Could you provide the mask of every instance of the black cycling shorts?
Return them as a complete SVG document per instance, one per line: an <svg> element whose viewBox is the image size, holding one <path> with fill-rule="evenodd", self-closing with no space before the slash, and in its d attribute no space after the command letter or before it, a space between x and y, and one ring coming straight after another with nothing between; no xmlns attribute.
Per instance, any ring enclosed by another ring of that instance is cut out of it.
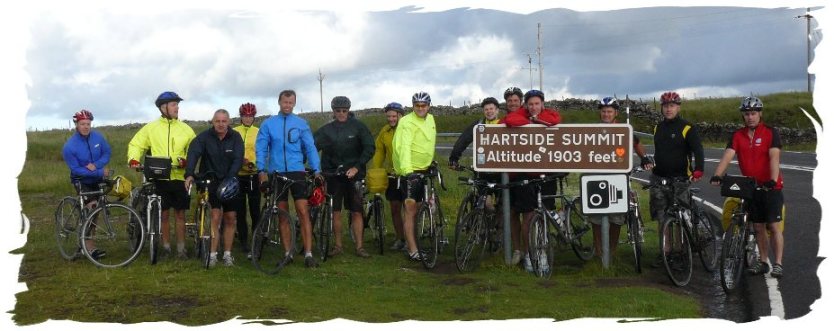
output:
<svg viewBox="0 0 834 331"><path fill-rule="evenodd" d="M401 177L397 177L393 178L388 178L388 186L386 190L385 195L386 199L390 202L397 201L399 202L404 200L404 193L402 189L398 186Z"/></svg>
<svg viewBox="0 0 834 331"><path fill-rule="evenodd" d="M327 190L329 194L333 196L333 211L341 211L344 204L350 212L362 212L362 198L361 194L357 192L356 181L342 176L336 177L327 177Z"/></svg>
<svg viewBox="0 0 834 331"><path fill-rule="evenodd" d="M748 204L748 211L750 214L750 220L754 223L777 223L782 221L782 211L784 199L781 190L771 190L769 191L759 190L754 192L754 197L752 202Z"/></svg>
<svg viewBox="0 0 834 331"><path fill-rule="evenodd" d="M221 180L215 180L210 183L208 191L209 200L210 206L214 209L222 208L224 212L236 211L239 205L240 205L241 195L240 193L229 201L225 202L221 202L217 194L217 188L219 187Z"/></svg>
<svg viewBox="0 0 834 331"><path fill-rule="evenodd" d="M163 211L172 208L176 210L189 210L190 198L184 186L184 181L180 180L160 180L155 182L156 194L161 197L161 205Z"/></svg>
<svg viewBox="0 0 834 331"><path fill-rule="evenodd" d="M294 183L290 186L289 193L291 193L294 200L307 200L311 193L308 188L308 184L306 181L306 172L289 172L287 173L280 173L280 175L284 176L292 180L299 181ZM287 192L284 192L278 197L279 201L288 201L289 197ZM282 181L278 186L279 190L283 187L284 183Z"/></svg>
<svg viewBox="0 0 834 331"><path fill-rule="evenodd" d="M423 180L422 180L415 176L409 180L406 176L401 177L400 187L401 193L405 199L412 199L417 202L421 202L424 200L424 196L425 190Z"/></svg>
<svg viewBox="0 0 834 331"><path fill-rule="evenodd" d="M534 185L525 185L523 186L515 186L510 189L511 208L517 212L525 213L534 211L538 206L536 189ZM556 182L552 181L550 182L542 183L541 190L542 195L555 195L557 192ZM542 199L543 205L550 210L555 210L555 198ZM513 181L519 181L525 179L535 179L539 178L538 176L523 174L513 179Z"/></svg>

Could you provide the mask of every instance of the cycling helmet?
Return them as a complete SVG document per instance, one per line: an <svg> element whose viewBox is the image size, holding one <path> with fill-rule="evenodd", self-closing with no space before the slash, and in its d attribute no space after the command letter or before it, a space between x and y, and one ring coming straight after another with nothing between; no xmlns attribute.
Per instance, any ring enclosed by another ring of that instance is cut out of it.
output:
<svg viewBox="0 0 834 331"><path fill-rule="evenodd" d="M389 103L383 107L383 111L386 112L390 110L392 110L396 111L401 114L404 114L404 110L403 106L399 103L395 102L390 102L392 103Z"/></svg>
<svg viewBox="0 0 834 331"><path fill-rule="evenodd" d="M431 105L431 99L430 95L426 92L421 91L416 93L415 93L412 98L412 104L420 102L421 103L426 103L430 105Z"/></svg>
<svg viewBox="0 0 834 331"><path fill-rule="evenodd" d="M339 108L350 109L351 105L351 102L349 98L345 96L337 96L332 99L331 104L331 109L335 110L335 109Z"/></svg>
<svg viewBox="0 0 834 331"><path fill-rule="evenodd" d="M612 97L606 97L604 98L598 102L598 109L602 109L604 107L611 107L615 109L615 110L619 110L619 105L618 100Z"/></svg>
<svg viewBox="0 0 834 331"><path fill-rule="evenodd" d="M92 121L94 119L93 114L89 111L85 109L82 109L74 114L72 118L73 118L73 123L77 123L80 120L88 120Z"/></svg>
<svg viewBox="0 0 834 331"><path fill-rule="evenodd" d="M314 189L313 189L311 194L308 198L308 202L312 207L317 206L321 204L324 200L324 194L322 186L319 186Z"/></svg>
<svg viewBox="0 0 834 331"><path fill-rule="evenodd" d="M238 180L236 176L228 177L223 179L217 189L216 194L221 202L229 202L238 195L240 189Z"/></svg>
<svg viewBox="0 0 834 331"><path fill-rule="evenodd" d="M174 92L166 91L159 95L155 102L155 104L158 108L162 105L172 101L176 101L178 102L183 100L185 100L180 97Z"/></svg>
<svg viewBox="0 0 834 331"><path fill-rule="evenodd" d="M503 95L504 96L504 100L507 100L509 96L513 95L517 95L521 100L524 96L521 89L517 87L511 87L506 89Z"/></svg>
<svg viewBox="0 0 834 331"><path fill-rule="evenodd" d="M681 103L681 97L675 92L666 92L661 95L661 104L664 105L668 103L674 103L680 105Z"/></svg>
<svg viewBox="0 0 834 331"><path fill-rule="evenodd" d="M254 117L256 115L257 111L256 106L253 104L249 103L245 103L240 106L239 111L240 116L250 116Z"/></svg>
<svg viewBox="0 0 834 331"><path fill-rule="evenodd" d="M484 105L490 104L494 104L496 107L497 108L499 107L499 103L497 99L493 97L487 97L481 102L481 106L482 108L486 106Z"/></svg>
<svg viewBox="0 0 834 331"><path fill-rule="evenodd" d="M531 97L540 97L543 103L545 99L544 93L542 91L536 90L530 90L524 94L524 103L526 104Z"/></svg>
<svg viewBox="0 0 834 331"><path fill-rule="evenodd" d="M755 97L748 97L744 98L739 108L739 110L743 112L752 110L761 112L763 109L763 104L761 100L759 98Z"/></svg>

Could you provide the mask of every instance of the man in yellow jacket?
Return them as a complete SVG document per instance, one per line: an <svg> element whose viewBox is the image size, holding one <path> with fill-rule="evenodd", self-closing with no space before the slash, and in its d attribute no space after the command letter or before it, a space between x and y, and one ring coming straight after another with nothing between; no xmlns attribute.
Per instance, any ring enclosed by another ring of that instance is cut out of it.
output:
<svg viewBox="0 0 834 331"><path fill-rule="evenodd" d="M145 125L138 131L129 143L127 155L129 166L134 169L140 166L140 161L149 149L151 156L160 157L167 157L171 159L172 167L168 180L160 180L156 182L156 194L162 197L162 232L163 255L170 256L171 252L170 242L169 213L170 207L175 210L177 246L177 258L187 258L185 247L185 211L189 209L190 199L184 184L184 176L186 164L187 148L196 135L191 127L178 120L179 102L183 100L175 92L164 92L156 99L155 104L161 113L161 118Z"/></svg>
<svg viewBox="0 0 834 331"><path fill-rule="evenodd" d="M414 221L424 195L423 188L418 177L413 173L427 170L433 161L436 138L436 127L433 116L429 112L431 101L429 94L425 92L417 92L412 98L412 102L414 111L401 119L395 132L392 145L393 153L392 159L395 173L403 179L400 186L405 197L405 212L403 225L409 258L416 261L421 258L417 250L414 229Z"/></svg>
<svg viewBox="0 0 834 331"><path fill-rule="evenodd" d="M247 258L251 258L250 249L248 242L249 236L249 230L246 219L247 213L247 199L249 213L251 217L251 227L253 231L257 225L260 217L260 186L257 174L255 144L259 129L254 124L254 118L257 112L255 104L246 103L240 106L239 111L241 124L233 129L240 134L243 139L244 145L244 157L242 167L238 173L238 177L241 188L241 199L238 199L237 214L237 232L238 240L243 249L247 254Z"/></svg>

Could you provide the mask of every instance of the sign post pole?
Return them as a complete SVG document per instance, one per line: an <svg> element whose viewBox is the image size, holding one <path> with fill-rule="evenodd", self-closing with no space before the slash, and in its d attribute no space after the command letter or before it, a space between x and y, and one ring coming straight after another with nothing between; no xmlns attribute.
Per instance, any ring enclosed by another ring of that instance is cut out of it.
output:
<svg viewBox="0 0 834 331"><path fill-rule="evenodd" d="M508 188L504 188L502 191L503 227L503 241L505 262L507 265L511 265L512 255L511 230L511 218L512 216L510 210L510 194ZM501 183L506 186L509 182L509 174L505 172L501 174Z"/></svg>
<svg viewBox="0 0 834 331"><path fill-rule="evenodd" d="M602 264L604 269L609 269L610 257L609 250L610 252L609 241L609 236L610 228L609 219L608 215L603 215L601 225L601 237L602 259Z"/></svg>

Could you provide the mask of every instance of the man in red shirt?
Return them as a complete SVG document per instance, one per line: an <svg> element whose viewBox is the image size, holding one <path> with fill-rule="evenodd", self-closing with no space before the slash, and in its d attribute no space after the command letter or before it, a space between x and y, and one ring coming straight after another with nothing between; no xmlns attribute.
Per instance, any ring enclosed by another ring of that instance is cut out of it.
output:
<svg viewBox="0 0 834 331"><path fill-rule="evenodd" d="M544 107L544 93L537 90L529 90L524 96L524 107L513 110L505 118L503 122L508 127L516 127L531 124L541 124L551 126L561 123L561 118L558 112ZM521 229L521 251L524 252L523 265L528 272L533 272L532 265L527 251L529 226L537 206L537 196L533 186L521 186L510 189L510 195L512 210L523 213L523 219ZM541 187L543 195L556 195L556 186L551 183L547 183ZM538 178L538 174L530 173L517 173L513 180L533 179ZM547 199L542 201L548 209L553 210L555 206L555 199ZM549 269L549 266L544 265L543 269Z"/></svg>
<svg viewBox="0 0 834 331"><path fill-rule="evenodd" d="M772 267L771 276L775 278L781 277L783 273L782 260L784 245L784 239L778 223L782 221L783 196L782 191L783 183L779 165L780 161L781 143L778 131L762 123L761 113L763 108L762 102L757 97L748 97L743 100L739 109L742 113L745 126L734 133L713 176L710 181L712 185L719 185L724 174L730 162L737 154L739 167L743 176L755 177L757 184L762 186L766 189L756 191L749 210L755 231L760 235L756 236L761 259L747 270L754 275L766 273L770 270L769 265L761 261L762 257L768 258L769 254L768 245L772 246L775 259ZM765 230L770 232L769 242Z"/></svg>

